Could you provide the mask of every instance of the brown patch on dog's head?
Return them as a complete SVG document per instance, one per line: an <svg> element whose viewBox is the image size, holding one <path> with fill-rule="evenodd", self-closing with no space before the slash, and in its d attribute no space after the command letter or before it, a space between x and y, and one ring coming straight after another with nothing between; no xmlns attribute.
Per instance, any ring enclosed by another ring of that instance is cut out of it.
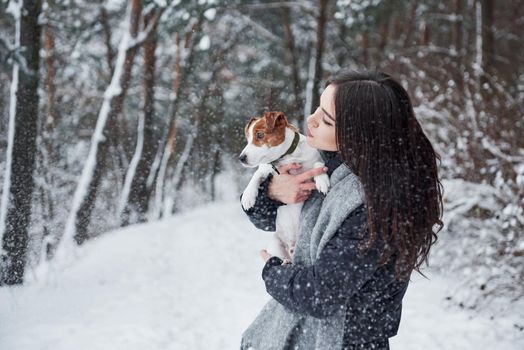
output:
<svg viewBox="0 0 524 350"><path fill-rule="evenodd" d="M255 123L253 130L253 144L259 147L265 145L269 147L273 147L283 143L285 136L285 129L287 124L287 120L283 112L267 112Z"/></svg>
<svg viewBox="0 0 524 350"><path fill-rule="evenodd" d="M285 127L287 124L287 120L283 112L278 111L275 111L271 112L266 112L263 117L266 121L266 130L269 134L273 132L279 128Z"/></svg>
<svg viewBox="0 0 524 350"><path fill-rule="evenodd" d="M253 143L255 146L260 147L266 145L269 147L274 147L284 142L286 126L290 128L295 132L299 132L297 128L293 125L288 123L287 119L284 113L280 111L271 111L269 112L265 112L263 116L259 118L253 117L246 126L245 129L246 138L249 137L248 132L249 128L253 125L253 130L252 139L248 141Z"/></svg>

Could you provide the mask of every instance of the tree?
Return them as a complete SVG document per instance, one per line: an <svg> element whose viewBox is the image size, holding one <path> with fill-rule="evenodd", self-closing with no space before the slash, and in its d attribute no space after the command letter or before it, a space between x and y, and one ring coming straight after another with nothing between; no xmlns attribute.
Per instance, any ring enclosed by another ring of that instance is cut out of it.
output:
<svg viewBox="0 0 524 350"><path fill-rule="evenodd" d="M146 30L139 37L139 22L142 10L141 0L131 0L128 7L126 19L124 21L124 32L120 43L117 57L110 85L106 89L103 103L100 109L95 130L93 134L88 159L85 165L73 199L72 207L66 225L64 234L57 250L57 254L65 254L70 249L73 239L79 244L83 243L88 237L87 232L87 227L89 223L90 215L103 173L107 166L107 154L109 145L110 131L115 129L117 116L122 110L123 104L129 85L131 70L136 52L140 46L148 37L149 31L159 17L160 13Z"/></svg>
<svg viewBox="0 0 524 350"><path fill-rule="evenodd" d="M188 94L189 76L193 68L195 56L195 48L201 35L200 33L202 25L204 21L204 11L201 9L197 9L197 18L191 23L190 30L186 31L185 35L184 46L181 46L180 38L177 33L177 52L174 71L176 75L173 81L173 85L174 98L171 102L169 108L169 127L166 140L162 146L161 160L158 169L156 169L152 183L155 189L155 200L154 217L160 217L163 211L164 195L164 187L168 165L172 160L172 156L175 152L177 143L177 137L179 117L178 118L179 109ZM177 166L174 171L178 180L192 143L193 137L190 133L187 141ZM197 33L198 37L194 37L193 33ZM183 55L186 60L181 60Z"/></svg>
<svg viewBox="0 0 524 350"><path fill-rule="evenodd" d="M315 56L315 61L314 75L312 89L311 105L306 107L310 109L312 113L314 108L319 104L320 96L320 84L323 77L323 66L322 68L324 49L324 44L327 21L328 9L329 0L318 0L318 11L316 35L316 40L314 56Z"/></svg>
<svg viewBox="0 0 524 350"><path fill-rule="evenodd" d="M494 0L479 0L480 12L481 12L478 25L480 26L480 35L478 38L481 52L477 53L480 55L480 66L481 70L480 75L481 91L484 91L484 97L489 99L489 92L485 85L490 80L489 77L494 74L495 52L493 27L494 5Z"/></svg>
<svg viewBox="0 0 524 350"><path fill-rule="evenodd" d="M79 183L78 193L82 196L79 207L73 206L71 216L75 217L75 230L74 238L78 244L82 244L88 237L88 227L93 207L102 177L108 166L108 152L111 141L115 141L114 134L118 129L117 118L122 110L130 79L131 71L138 46L132 42L137 38L142 8L142 0L131 0L129 4L128 15L126 22L128 30L124 34L120 43L119 52L111 83L106 90L104 103L101 108L97 125L97 129L93 135L90 156L95 156L96 161L87 163L82 175L84 182ZM66 231L72 229L68 222ZM83 193L87 184L87 193Z"/></svg>
<svg viewBox="0 0 524 350"><path fill-rule="evenodd" d="M130 214L136 213L138 222L144 222L148 218L146 217L151 191L151 186L147 184L147 180L150 175L155 155L160 144L154 126L154 101L155 67L156 59L155 55L157 44L156 24L152 29L151 35L145 42L143 46L144 56L144 94L142 111L139 114L137 144L136 151L127 173L119 211L121 218L122 225L126 225L130 223ZM144 26L148 26L150 22L154 19L156 10L152 10L144 16Z"/></svg>
<svg viewBox="0 0 524 350"><path fill-rule="evenodd" d="M15 63L13 71L11 106L9 128L8 160L2 200L2 219L0 223L0 235L2 239L1 283L10 284L19 284L23 282L28 240L28 232L31 215L31 203L34 185L33 174L35 162L38 115L39 55L41 36L41 26L38 21L43 3L39 0L22 2L22 6L18 5L18 12L14 14L16 18L17 27L16 31L17 43L23 50L21 54L26 64L26 69L22 69Z"/></svg>

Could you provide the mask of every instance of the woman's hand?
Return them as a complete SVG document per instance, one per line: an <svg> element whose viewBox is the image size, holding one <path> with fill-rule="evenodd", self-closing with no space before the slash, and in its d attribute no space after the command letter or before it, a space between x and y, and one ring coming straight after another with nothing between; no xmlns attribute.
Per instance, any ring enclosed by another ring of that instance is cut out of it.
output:
<svg viewBox="0 0 524 350"><path fill-rule="evenodd" d="M268 250L261 250L260 253L261 256L265 263L266 261L267 263L267 259L268 260L273 256L271 255L266 251Z"/></svg>
<svg viewBox="0 0 524 350"><path fill-rule="evenodd" d="M313 177L327 172L327 167L318 167L297 175L288 174L290 170L300 169L302 165L298 163L291 163L278 167L279 174L275 174L269 183L268 192L269 197L286 204L291 204L303 202L310 196L312 190L316 189L316 186Z"/></svg>

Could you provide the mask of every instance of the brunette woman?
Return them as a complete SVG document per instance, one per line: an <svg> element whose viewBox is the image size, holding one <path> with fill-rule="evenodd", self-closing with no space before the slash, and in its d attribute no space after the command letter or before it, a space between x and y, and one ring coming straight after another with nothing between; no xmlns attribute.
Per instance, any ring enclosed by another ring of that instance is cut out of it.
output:
<svg viewBox="0 0 524 350"><path fill-rule="evenodd" d="M437 155L415 116L409 96L403 87L389 75L372 72L342 71L330 80L320 99L320 105L308 119L308 143L319 150L324 159L332 187L326 196L316 191L312 177L323 172L320 167L299 175L288 174L289 170L300 165L279 166L279 174L271 176L261 185L256 204L246 213L255 226L266 231L274 231L276 213L279 206L304 201L301 215L299 236L292 263L286 263L262 250L261 255L266 262L262 274L268 293L273 297L242 336L242 349L268 350L273 349L389 349L389 338L395 336L400 325L402 302L412 271L418 271L427 260L430 249L442 224L442 194L437 172Z"/></svg>

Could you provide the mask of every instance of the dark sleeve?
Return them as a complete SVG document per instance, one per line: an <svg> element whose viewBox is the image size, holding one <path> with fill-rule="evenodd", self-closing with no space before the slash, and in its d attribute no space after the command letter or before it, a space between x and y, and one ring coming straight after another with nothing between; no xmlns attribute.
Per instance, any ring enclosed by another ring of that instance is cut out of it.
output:
<svg viewBox="0 0 524 350"><path fill-rule="evenodd" d="M269 173L269 176L260 184L256 201L253 207L248 210L246 210L241 206L244 211L248 216L250 221L259 229L266 231L276 231L276 216L278 207L286 204L276 200L271 199L268 195L268 187L273 175ZM242 199L242 193L239 198Z"/></svg>
<svg viewBox="0 0 524 350"><path fill-rule="evenodd" d="M366 231L366 214L364 204L351 213L327 244L314 264L308 267L293 264L277 265L275 260L270 264L270 259L265 265L262 276L266 285L267 292L277 301L292 311L318 318L325 318L332 314L341 306L371 278L378 267L377 262L380 252L376 244L364 253L360 253L359 244L364 237Z"/></svg>

